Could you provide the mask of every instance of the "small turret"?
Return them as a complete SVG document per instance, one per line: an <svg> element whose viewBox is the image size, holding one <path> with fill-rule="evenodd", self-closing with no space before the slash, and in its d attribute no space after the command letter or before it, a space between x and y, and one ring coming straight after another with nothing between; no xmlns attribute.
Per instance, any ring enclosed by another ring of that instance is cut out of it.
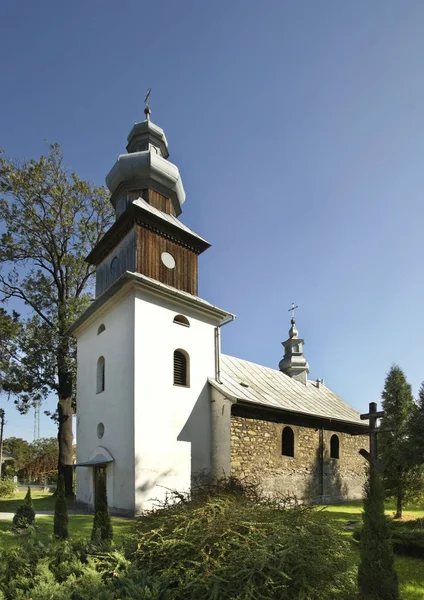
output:
<svg viewBox="0 0 424 600"><path fill-rule="evenodd" d="M282 372L306 385L307 379L307 375L309 372L309 365L303 353L304 340L298 337L298 331L296 327L296 322L294 316L294 311L296 307L293 303L291 309L292 313L291 326L289 332L289 337L286 341L282 342L285 350L283 359L279 362L279 368Z"/></svg>

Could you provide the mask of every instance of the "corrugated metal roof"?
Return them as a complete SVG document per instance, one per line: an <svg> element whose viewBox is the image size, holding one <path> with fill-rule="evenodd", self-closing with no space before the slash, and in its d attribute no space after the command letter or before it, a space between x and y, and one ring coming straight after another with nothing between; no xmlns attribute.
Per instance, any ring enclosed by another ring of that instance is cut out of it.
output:
<svg viewBox="0 0 424 600"><path fill-rule="evenodd" d="M238 400L244 401L271 408L358 424L364 426L367 422L362 421L358 412L346 403L323 384L318 385L314 382L308 381L306 385L277 370L234 357L226 355L221 355L221 378L222 384L218 384L214 379L209 382L225 394Z"/></svg>
<svg viewBox="0 0 424 600"><path fill-rule="evenodd" d="M194 232L180 221L178 218L170 214L165 213L156 208L152 206L141 197L133 201L133 204L154 215L165 221L166 221L184 231L204 242L209 243L209 242Z"/></svg>

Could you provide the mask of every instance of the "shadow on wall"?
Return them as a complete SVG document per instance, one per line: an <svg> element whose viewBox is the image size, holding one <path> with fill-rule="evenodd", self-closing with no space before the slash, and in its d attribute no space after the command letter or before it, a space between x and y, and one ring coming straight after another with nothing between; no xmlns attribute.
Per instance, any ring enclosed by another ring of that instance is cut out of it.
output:
<svg viewBox="0 0 424 600"><path fill-rule="evenodd" d="M327 457L324 449L319 448L316 450L314 463L307 483L305 488L304 499L309 502L321 504L330 503L334 503L348 499L348 487L341 474L340 464L339 459L335 459Z"/></svg>
<svg viewBox="0 0 424 600"><path fill-rule="evenodd" d="M190 443L190 480L192 485L196 483L199 479L207 478L211 470L211 418L210 395L210 388L208 383L206 382L202 389L190 414L186 422L177 437L178 441Z"/></svg>

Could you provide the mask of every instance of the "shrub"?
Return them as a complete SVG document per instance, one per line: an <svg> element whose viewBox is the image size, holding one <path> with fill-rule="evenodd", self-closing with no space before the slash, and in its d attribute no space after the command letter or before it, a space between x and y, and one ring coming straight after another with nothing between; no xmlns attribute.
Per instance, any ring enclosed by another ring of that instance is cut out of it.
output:
<svg viewBox="0 0 424 600"><path fill-rule="evenodd" d="M14 482L12 478L3 478L5 479L0 479L0 497L3 498L8 497L12 497L16 491L16 487Z"/></svg>
<svg viewBox="0 0 424 600"><path fill-rule="evenodd" d="M390 538L390 523L384 512L384 491L379 474L374 469L370 469L367 482L365 486L364 511L362 515L363 523L360 535L360 563L358 571L358 581L362 600L399 600L398 578L394 566L394 559L392 546Z"/></svg>
<svg viewBox="0 0 424 600"><path fill-rule="evenodd" d="M28 486L26 495L24 499L24 503L32 507L33 507L33 503L31 494L31 490L29 486Z"/></svg>
<svg viewBox="0 0 424 600"><path fill-rule="evenodd" d="M392 521L390 524L391 537L394 554L413 556L420 558L424 558L424 519L418 519L404 522L402 521ZM359 526L353 533L353 538L359 541L361 537L361 529Z"/></svg>
<svg viewBox="0 0 424 600"><path fill-rule="evenodd" d="M126 545L126 554L134 570L147 574L159 573L168 583L172 599L197 600L201 598L264 600L275 598L282 600L297 600L301 598L319 600L343 600L354 597L354 575L348 564L348 543L328 521L323 513L306 506L295 506L289 509L282 508L278 503L263 499L258 501L235 489L231 491L221 489L156 511L140 518L135 535Z"/></svg>
<svg viewBox="0 0 424 600"><path fill-rule="evenodd" d="M68 527L68 509L65 494L64 476L61 474L58 479L58 484L55 504L54 521L54 535L58 538L63 540L68 538L69 534Z"/></svg>
<svg viewBox="0 0 424 600"><path fill-rule="evenodd" d="M95 512L91 539L96 542L103 541L110 541L113 537L113 531L108 508L106 484L106 478L104 473L100 472L97 476L95 495Z"/></svg>
<svg viewBox="0 0 424 600"><path fill-rule="evenodd" d="M24 529L32 525L35 519L35 512L33 508L27 504L23 504L18 507L13 518L13 523L16 529Z"/></svg>

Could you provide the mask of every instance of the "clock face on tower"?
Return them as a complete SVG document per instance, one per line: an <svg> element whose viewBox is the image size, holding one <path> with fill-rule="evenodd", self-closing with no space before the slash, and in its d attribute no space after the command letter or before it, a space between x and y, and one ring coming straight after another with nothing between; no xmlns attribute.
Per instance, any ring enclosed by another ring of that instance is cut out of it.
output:
<svg viewBox="0 0 424 600"><path fill-rule="evenodd" d="M163 252L161 255L161 260L164 265L169 269L174 269L176 264L175 259L171 254L167 252Z"/></svg>

